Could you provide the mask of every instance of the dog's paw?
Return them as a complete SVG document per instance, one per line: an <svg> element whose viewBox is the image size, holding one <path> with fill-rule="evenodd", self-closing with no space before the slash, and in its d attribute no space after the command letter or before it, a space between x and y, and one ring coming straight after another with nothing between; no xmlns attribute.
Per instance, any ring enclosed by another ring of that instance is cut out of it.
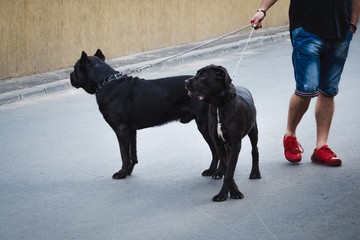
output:
<svg viewBox="0 0 360 240"><path fill-rule="evenodd" d="M261 179L261 174L258 170L257 172L251 172L249 178L250 179Z"/></svg>
<svg viewBox="0 0 360 240"><path fill-rule="evenodd" d="M230 190L230 197L233 199L243 199L244 197L244 195L237 189L234 189Z"/></svg>
<svg viewBox="0 0 360 240"><path fill-rule="evenodd" d="M204 170L202 173L202 176L212 176L214 174L215 170L211 169L206 169L208 170Z"/></svg>
<svg viewBox="0 0 360 240"><path fill-rule="evenodd" d="M224 172L223 172L221 167L215 171L212 176L212 178L218 180L218 179L222 179L223 175L224 177Z"/></svg>
<svg viewBox="0 0 360 240"><path fill-rule="evenodd" d="M230 186L230 197L233 199L243 199L244 197L244 196L239 190L235 182L236 181L232 181L232 182Z"/></svg>
<svg viewBox="0 0 360 240"><path fill-rule="evenodd" d="M218 202L224 201L227 200L228 196L228 193L227 192L225 193L220 192L219 194L215 195L212 199L213 201Z"/></svg>
<svg viewBox="0 0 360 240"><path fill-rule="evenodd" d="M126 178L127 174L128 173L122 170L119 171L113 174L112 178L115 179L122 179Z"/></svg>
<svg viewBox="0 0 360 240"><path fill-rule="evenodd" d="M217 171L212 175L212 178L217 180L222 179L223 174Z"/></svg>

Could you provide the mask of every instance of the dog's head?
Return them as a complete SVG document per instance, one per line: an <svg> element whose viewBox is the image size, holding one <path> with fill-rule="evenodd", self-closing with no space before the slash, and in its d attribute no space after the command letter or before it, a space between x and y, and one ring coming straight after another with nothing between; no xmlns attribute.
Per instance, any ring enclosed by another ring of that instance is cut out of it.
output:
<svg viewBox="0 0 360 240"><path fill-rule="evenodd" d="M82 88L90 94L94 94L96 91L96 86L99 82L113 74L117 72L107 64L105 62L105 57L99 48L94 56L89 56L83 51L80 59L76 63L74 67L74 71L70 75L70 80L72 85L76 88Z"/></svg>
<svg viewBox="0 0 360 240"><path fill-rule="evenodd" d="M206 103L210 103L216 104L222 102L227 100L225 99L231 98L235 96L233 85L231 83L232 81L227 71L224 67L214 65L210 65L200 69L195 76L185 81L185 87L188 91L188 95Z"/></svg>

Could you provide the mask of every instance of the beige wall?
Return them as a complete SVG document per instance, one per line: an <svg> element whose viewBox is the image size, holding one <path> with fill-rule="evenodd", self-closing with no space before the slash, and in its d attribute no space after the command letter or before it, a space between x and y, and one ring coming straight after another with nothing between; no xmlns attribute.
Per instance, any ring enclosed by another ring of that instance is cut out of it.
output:
<svg viewBox="0 0 360 240"><path fill-rule="evenodd" d="M4 78L43 72L57 69L72 66L79 57L82 50L93 53L99 48L103 50L109 58L123 56L142 51L156 49L169 46L204 40L222 35L246 25L260 4L260 0L0 0L1 4L0 13L0 28L1 32L0 47L0 79ZM288 0L280 0L268 13L264 25L269 27L288 24Z"/></svg>

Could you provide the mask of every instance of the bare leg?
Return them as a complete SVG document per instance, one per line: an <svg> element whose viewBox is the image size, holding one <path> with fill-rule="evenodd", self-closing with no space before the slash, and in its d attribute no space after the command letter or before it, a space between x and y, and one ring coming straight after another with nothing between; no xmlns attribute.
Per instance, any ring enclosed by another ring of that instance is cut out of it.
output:
<svg viewBox="0 0 360 240"><path fill-rule="evenodd" d="M333 116L335 106L334 99L333 97L327 97L323 95L319 94L316 104L315 111L315 115L317 127L317 137L316 148L318 149L320 148L327 143L328 138L331 124Z"/></svg>
<svg viewBox="0 0 360 240"><path fill-rule="evenodd" d="M285 136L290 136L295 137L296 135L296 129L302 118L309 106L311 99L309 98L304 98L297 95L293 94L290 100L288 114L288 118L286 131Z"/></svg>

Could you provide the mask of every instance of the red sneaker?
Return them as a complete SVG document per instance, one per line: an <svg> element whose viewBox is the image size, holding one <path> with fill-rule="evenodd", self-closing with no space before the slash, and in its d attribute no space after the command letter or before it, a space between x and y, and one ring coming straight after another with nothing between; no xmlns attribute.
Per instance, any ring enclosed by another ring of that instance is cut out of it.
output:
<svg viewBox="0 0 360 240"><path fill-rule="evenodd" d="M313 154L311 158L312 162L317 163L322 163L329 166L340 166L342 163L341 159L339 159L335 153L327 146L329 145L324 145L318 150L315 149Z"/></svg>
<svg viewBox="0 0 360 240"><path fill-rule="evenodd" d="M305 152L304 151L302 147L299 142L298 142L296 137L289 136L285 138L285 135L283 141L284 147L284 151L285 157L288 161L293 162L300 162L302 158L301 153Z"/></svg>

